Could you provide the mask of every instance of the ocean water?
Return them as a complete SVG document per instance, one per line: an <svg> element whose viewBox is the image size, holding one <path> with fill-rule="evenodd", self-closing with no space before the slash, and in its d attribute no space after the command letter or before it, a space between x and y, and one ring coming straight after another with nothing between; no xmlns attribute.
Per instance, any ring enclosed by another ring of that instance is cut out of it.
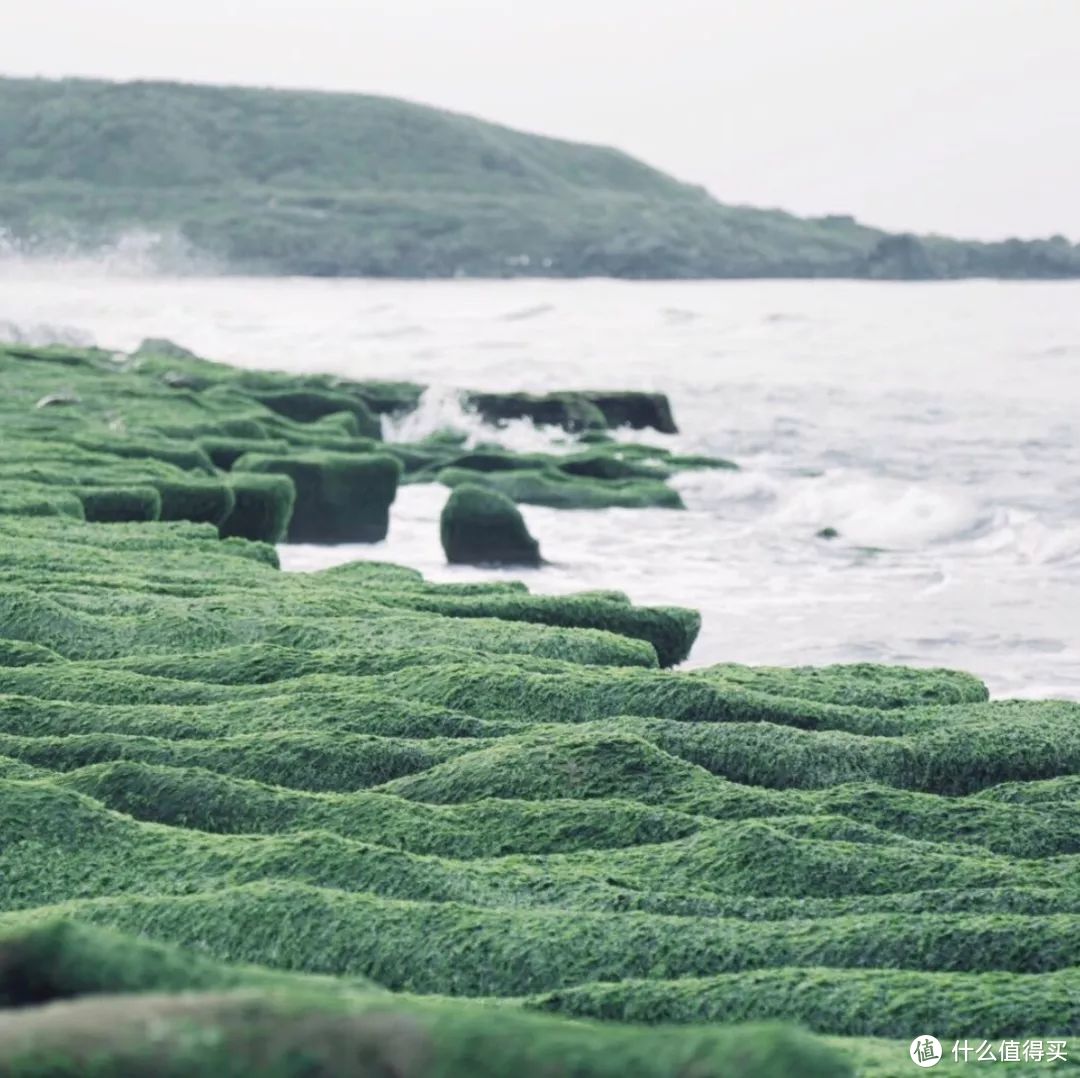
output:
<svg viewBox="0 0 1080 1078"><path fill-rule="evenodd" d="M736 459L741 471L689 473L677 480L688 510L574 512L523 508L551 566L539 570L506 572L447 567L438 544L437 518L447 492L436 486L405 487L395 503L389 540L372 546L282 548L284 567L304 571L358 557L410 564L437 580L520 577L538 592L618 587L636 601L698 607L705 622L691 665L728 661L779 665L863 661L955 666L983 676L996 695L1080 698L1080 283L624 282L598 281L419 282L168 277L90 263L56 266L9 262L0 266L0 335L132 349L145 336L167 336L207 356L246 365L421 381L431 386L420 411L394 427L390 436L406 440L450 424L486 440L494 434L460 411L456 389L632 388L668 392L681 433L666 438L647 431L636 439ZM517 423L496 436L514 447L563 447L560 434ZM836 541L816 537L827 526L840 532Z"/></svg>

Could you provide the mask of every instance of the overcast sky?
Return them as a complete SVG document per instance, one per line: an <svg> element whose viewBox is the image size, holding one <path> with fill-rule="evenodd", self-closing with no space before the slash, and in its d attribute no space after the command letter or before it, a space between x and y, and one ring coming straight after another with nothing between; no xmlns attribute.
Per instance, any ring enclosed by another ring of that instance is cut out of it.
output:
<svg viewBox="0 0 1080 1078"><path fill-rule="evenodd" d="M463 111L531 131L617 146L682 178L706 185L721 200L782 207L801 213L845 212L886 228L982 237L1062 233L1080 241L1080 0L380 0L29 0L7 14L0 38L0 73L159 78L376 92Z"/></svg>

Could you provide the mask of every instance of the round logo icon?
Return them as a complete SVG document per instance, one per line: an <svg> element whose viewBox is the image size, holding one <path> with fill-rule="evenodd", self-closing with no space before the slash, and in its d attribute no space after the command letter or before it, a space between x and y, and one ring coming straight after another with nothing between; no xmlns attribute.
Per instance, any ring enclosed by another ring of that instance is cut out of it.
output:
<svg viewBox="0 0 1080 1078"><path fill-rule="evenodd" d="M920 1035L910 1042L909 1054L912 1061L917 1067L928 1068L936 1066L942 1059L941 1045L937 1038L930 1035Z"/></svg>

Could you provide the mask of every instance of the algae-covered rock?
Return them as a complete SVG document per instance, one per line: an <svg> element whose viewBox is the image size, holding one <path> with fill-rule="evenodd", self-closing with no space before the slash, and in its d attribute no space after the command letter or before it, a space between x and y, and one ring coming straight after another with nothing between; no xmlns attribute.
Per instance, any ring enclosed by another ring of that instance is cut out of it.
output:
<svg viewBox="0 0 1080 1078"><path fill-rule="evenodd" d="M635 508L657 508L680 509L684 506L679 492L656 479L636 479L601 481L570 475L555 469L525 469L504 471L478 472L466 468L448 467L438 471L438 481L453 489L465 484L477 485L503 495L514 502L568 509Z"/></svg>
<svg viewBox="0 0 1080 1078"><path fill-rule="evenodd" d="M400 416L413 411L419 404L426 387L410 382L375 380L365 380L357 382L337 380L332 383L336 388L345 390L363 399L371 411L380 415Z"/></svg>
<svg viewBox="0 0 1080 1078"><path fill-rule="evenodd" d="M524 393L468 392L463 397L466 406L473 409L487 422L498 425L513 419L528 419L538 426L557 426L571 433L583 433L627 426L636 429L652 428L662 433L677 433L669 401L664 394L633 392L564 391L539 395Z"/></svg>
<svg viewBox="0 0 1080 1078"><path fill-rule="evenodd" d="M229 437L223 436L205 436L198 439L198 445L211 461L214 467L224 471L230 471L237 460L249 452L258 453L282 454L288 452L289 444L286 440Z"/></svg>
<svg viewBox="0 0 1080 1078"><path fill-rule="evenodd" d="M1080 704L990 700L983 683L963 673L867 665L785 669L728 664L679 672L701 625L693 610L636 606L620 591L535 596L519 581L431 583L415 571L365 560L314 573L281 573L272 541L285 534L335 540L382 536L400 472L455 481L451 504L499 505L496 518L535 565L540 556L514 508L487 488L579 505L652 503L675 472L727 462L610 440L525 455L448 435L385 450L359 435L356 400L381 413L399 409L417 394L323 377L236 371L189 355L148 352L128 362L93 349L0 349L0 1006L0 1073L56 1076L350 1074L368 1064L415 1078L549 1075L738 1078L849 1074L848 1056L885 1075L908 1066L906 1038L912 1021L940 1036L1044 1037L1077 1025L1075 972L1080 964ZM847 1041L832 1055L809 1035L716 1026L734 1019L790 1021ZM331 412L298 420L268 407L256 395L314 394ZM507 540L472 514L464 533L474 544ZM42 396L69 386L80 405L35 409ZM643 421L581 394L611 424ZM170 520L133 520L158 498Z"/></svg>
<svg viewBox="0 0 1080 1078"><path fill-rule="evenodd" d="M570 454L554 462L555 466L561 471L569 475L606 480L620 480L634 478L647 478L663 480L669 477L673 470L659 463L626 459L614 449L594 450Z"/></svg>
<svg viewBox="0 0 1080 1078"><path fill-rule="evenodd" d="M157 491L161 500L160 519L170 521L182 520L211 523L219 527L232 512L235 504L235 497L232 487L222 479L203 477L193 473L178 473L174 476L153 477L149 482Z"/></svg>
<svg viewBox="0 0 1080 1078"><path fill-rule="evenodd" d="M680 456L662 448L611 442L568 453L516 453L497 446L476 446L473 450L426 465L413 475L413 482L434 478L451 487L470 480L506 495L516 502L563 508L653 507L683 508L681 496L665 482L678 472L696 469L735 468L730 461L704 456Z"/></svg>
<svg viewBox="0 0 1080 1078"><path fill-rule="evenodd" d="M151 486L112 487L93 487L80 490L78 494L83 504L85 517L88 522L111 523L130 521L150 521L161 519L162 497L158 490Z"/></svg>
<svg viewBox="0 0 1080 1078"><path fill-rule="evenodd" d="M295 503L287 534L289 543L316 543L378 542L386 537L389 524L389 508L395 498L402 465L394 458L385 454L349 454L308 450L284 457L259 453L247 454L235 463L232 475L248 472L289 476L295 487Z"/></svg>
<svg viewBox="0 0 1080 1078"><path fill-rule="evenodd" d="M0 517L19 516L35 517L44 516L64 516L85 519L82 500L72 491L29 483L5 482L0 487Z"/></svg>
<svg viewBox="0 0 1080 1078"><path fill-rule="evenodd" d="M596 429L604 429L607 425L603 412L582 394L569 392L538 395L523 393L489 393L471 392L462 396L465 405L478 413L484 421L498 426L509 420L527 419L539 426L558 426L570 433Z"/></svg>
<svg viewBox="0 0 1080 1078"><path fill-rule="evenodd" d="M612 428L627 427L640 430L651 428L661 433L672 434L677 432L669 400L665 394L640 392L597 392L591 391L582 395L600 410L608 426Z"/></svg>
<svg viewBox="0 0 1080 1078"><path fill-rule="evenodd" d="M250 395L277 413L301 423L309 423L337 413L343 413L353 416L357 427L350 433L378 440L381 436L381 425L362 399L331 390L299 389L279 389L266 391L250 391Z"/></svg>
<svg viewBox="0 0 1080 1078"><path fill-rule="evenodd" d="M272 543L279 543L285 538L296 500L296 489L293 481L289 475L239 471L229 479L234 498L234 507L219 528L222 537L235 537Z"/></svg>
<svg viewBox="0 0 1080 1078"><path fill-rule="evenodd" d="M209 457L200 446L158 438L145 438L110 436L86 433L76 436L73 440L74 444L90 453L111 455L122 459L137 460L155 460L164 462L186 471L200 471L213 475L214 467Z"/></svg>
<svg viewBox="0 0 1080 1078"><path fill-rule="evenodd" d="M678 1073L699 1078L778 1078L797 1073L805 1078L850 1078L854 1071L840 1053L802 1031L777 1024L697 1031L618 1028L511 1010L496 1011L479 1003L396 999L358 982L337 987L329 978L289 976L253 969L239 991L147 992L137 996L104 993L68 999L60 993L0 1017L0 1069L11 1078L32 1078L46 1073L52 1078L299 1078L506 1078L542 1078L571 1073L578 1078L667 1078ZM133 940L113 934L123 948L133 950Z"/></svg>
<svg viewBox="0 0 1080 1078"><path fill-rule="evenodd" d="M440 520L440 539L448 561L456 564L539 565L541 561L538 542L529 533L519 510L509 499L498 493L465 483L454 490L443 509Z"/></svg>

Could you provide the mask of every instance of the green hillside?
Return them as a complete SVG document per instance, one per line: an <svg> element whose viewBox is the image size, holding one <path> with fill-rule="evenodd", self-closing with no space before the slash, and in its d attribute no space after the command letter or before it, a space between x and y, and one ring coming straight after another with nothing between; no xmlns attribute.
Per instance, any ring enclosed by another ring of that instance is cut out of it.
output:
<svg viewBox="0 0 1080 1078"><path fill-rule="evenodd" d="M478 120L397 100L362 95L83 80L0 79L0 228L23 247L96 246L135 226L175 233L231 270L278 274L423 276L592 275L638 277L828 276L929 278L973 275L1054 277L1080 275L1080 249L1064 240L979 244L889 235L843 216L804 220L782 212L721 205L702 189L683 184L615 150L528 135Z"/></svg>

